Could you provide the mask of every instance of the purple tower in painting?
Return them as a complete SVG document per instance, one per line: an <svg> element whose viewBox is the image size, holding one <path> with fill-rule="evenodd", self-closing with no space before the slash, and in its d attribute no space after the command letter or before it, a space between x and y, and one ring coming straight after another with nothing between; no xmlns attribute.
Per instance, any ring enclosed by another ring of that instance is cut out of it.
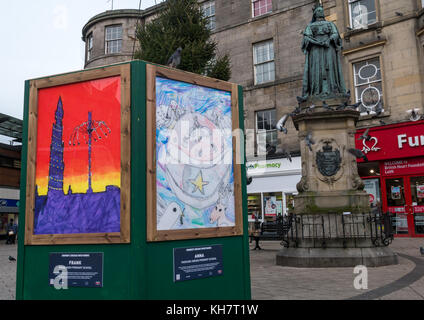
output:
<svg viewBox="0 0 424 320"><path fill-rule="evenodd" d="M92 165L91 160L92 142L106 137L112 132L103 121L93 121L91 111L88 115L88 120L75 128L68 145L80 145L80 139L84 139L88 147L88 189L86 193L74 193L69 184L68 191L64 191L64 144L62 140L63 136L63 121L64 113L62 99L59 98L52 130L50 154L48 189L47 195L39 195L37 185L36 190L34 225L34 234L64 234L116 232L120 232L120 188L116 186L106 186L105 192L93 192L92 185Z"/></svg>
<svg viewBox="0 0 424 320"><path fill-rule="evenodd" d="M63 192L63 187L64 159L63 161L64 144L62 140L63 130L63 124L62 122L64 114L62 101L60 96L55 114L55 123L53 124L52 131L50 151L49 177L48 186L48 192L55 191L59 191Z"/></svg>

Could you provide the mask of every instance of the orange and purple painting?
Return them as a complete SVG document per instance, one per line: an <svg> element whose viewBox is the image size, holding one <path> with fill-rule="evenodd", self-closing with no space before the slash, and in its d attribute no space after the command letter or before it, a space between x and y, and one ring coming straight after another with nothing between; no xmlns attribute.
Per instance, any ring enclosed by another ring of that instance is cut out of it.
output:
<svg viewBox="0 0 424 320"><path fill-rule="evenodd" d="M121 81L119 76L72 84L40 89L38 95L37 153L36 158L36 195L34 229L34 234L62 234L120 232L121 140Z"/></svg>

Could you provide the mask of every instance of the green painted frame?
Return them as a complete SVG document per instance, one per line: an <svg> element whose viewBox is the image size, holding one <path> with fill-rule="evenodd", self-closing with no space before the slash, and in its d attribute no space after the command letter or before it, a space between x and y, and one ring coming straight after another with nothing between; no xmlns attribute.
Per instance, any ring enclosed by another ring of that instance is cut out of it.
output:
<svg viewBox="0 0 424 320"><path fill-rule="evenodd" d="M16 300L101 300L105 299L110 300L132 299L139 300L251 300L249 246L247 216L246 176L241 174L242 187L243 229L242 235L216 238L205 238L158 242L147 242L146 172L147 168L146 149L147 145L146 134L147 119L146 100L146 68L149 64L143 61L134 61L123 64L131 64L131 193L130 198L131 212L130 219L131 243L106 244L60 245L25 245L25 218L27 141L29 92L29 81L25 81L24 124L21 178L21 198L18 245L16 293ZM70 288L66 290L55 290L48 282L49 254L53 252L104 252L104 288ZM223 244L224 272L223 276L173 283L173 249L177 247L193 247ZM243 88L237 85L239 98L239 118L240 128L244 130L243 105ZM243 173L245 168L243 163L241 169Z"/></svg>

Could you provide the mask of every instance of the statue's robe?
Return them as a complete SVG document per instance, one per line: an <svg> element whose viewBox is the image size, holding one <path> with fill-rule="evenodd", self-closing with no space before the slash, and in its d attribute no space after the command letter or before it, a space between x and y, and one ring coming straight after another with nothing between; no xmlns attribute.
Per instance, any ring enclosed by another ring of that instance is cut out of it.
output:
<svg viewBox="0 0 424 320"><path fill-rule="evenodd" d="M302 97L306 100L309 97L316 97L322 99L331 98L335 98L341 95L346 95L346 90L339 55L338 54L342 47L342 41L334 23L325 20L312 22L308 25L304 33L304 38L302 44L302 49L306 56L305 67L304 71ZM327 47L319 44L329 40L329 46Z"/></svg>

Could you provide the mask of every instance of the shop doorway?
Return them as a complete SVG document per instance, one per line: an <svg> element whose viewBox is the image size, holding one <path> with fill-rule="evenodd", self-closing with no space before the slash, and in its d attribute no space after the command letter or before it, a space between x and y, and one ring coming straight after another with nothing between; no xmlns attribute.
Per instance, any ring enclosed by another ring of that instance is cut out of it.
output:
<svg viewBox="0 0 424 320"><path fill-rule="evenodd" d="M416 237L424 237L424 176L404 176L400 177L395 177L385 178L383 190L385 191L383 206L384 211L393 214L393 224L395 235L399 236Z"/></svg>

